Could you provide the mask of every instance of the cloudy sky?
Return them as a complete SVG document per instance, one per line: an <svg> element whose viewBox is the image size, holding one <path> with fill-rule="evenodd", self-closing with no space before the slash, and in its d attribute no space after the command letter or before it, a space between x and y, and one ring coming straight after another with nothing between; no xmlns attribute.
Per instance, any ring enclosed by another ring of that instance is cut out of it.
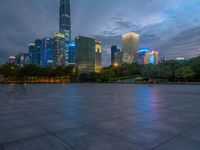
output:
<svg viewBox="0 0 200 150"><path fill-rule="evenodd" d="M73 37L76 35L81 35L95 37L103 42L104 53L103 53L104 65L109 63L110 57L109 47L113 44L117 44L121 48L121 34L131 31L136 32L140 34L140 48L147 47L159 50L160 56L165 56L171 58L178 56L183 56L192 57L200 54L200 0L97 0L71 0L72 24L72 31ZM0 0L0 63L4 63L9 55L14 55L20 52L27 52L27 44L33 41L37 38L42 38L47 36L51 36L58 31L59 15L59 0Z"/></svg>

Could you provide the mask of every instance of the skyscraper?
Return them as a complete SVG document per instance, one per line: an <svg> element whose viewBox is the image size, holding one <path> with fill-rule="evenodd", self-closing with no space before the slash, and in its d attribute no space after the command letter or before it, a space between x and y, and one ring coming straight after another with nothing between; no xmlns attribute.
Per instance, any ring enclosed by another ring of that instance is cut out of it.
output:
<svg viewBox="0 0 200 150"><path fill-rule="evenodd" d="M115 51L115 57L114 66L117 67L122 65L123 64L122 60L123 54L121 51L117 51L116 53Z"/></svg>
<svg viewBox="0 0 200 150"><path fill-rule="evenodd" d="M158 64L158 60L159 62L158 57L158 51L152 50L150 51L145 54L144 63L145 64Z"/></svg>
<svg viewBox="0 0 200 150"><path fill-rule="evenodd" d="M102 46L100 41L95 41L95 72L100 72L101 70L101 66L102 52Z"/></svg>
<svg viewBox="0 0 200 150"><path fill-rule="evenodd" d="M130 64L134 62L135 61L137 61L137 53L139 45L139 34L132 32L128 32L130 33L123 34L122 37L122 43L123 59L123 63L127 63Z"/></svg>
<svg viewBox="0 0 200 150"><path fill-rule="evenodd" d="M64 34L58 33L57 32L54 36L53 41L53 64L54 66L65 65L66 63L66 43Z"/></svg>
<svg viewBox="0 0 200 150"><path fill-rule="evenodd" d="M36 39L35 42L35 48L33 56L34 60L33 58L34 63L32 64L39 65L40 65L40 56L42 45L42 40L40 39Z"/></svg>
<svg viewBox="0 0 200 150"><path fill-rule="evenodd" d="M144 61L146 53L147 53L151 50L148 48L141 48L138 52L138 63L140 64L144 64Z"/></svg>
<svg viewBox="0 0 200 150"><path fill-rule="evenodd" d="M60 0L60 16L59 20L60 18L59 28L59 32L65 35L66 40L70 40L71 38L71 20L70 5L70 0Z"/></svg>
<svg viewBox="0 0 200 150"><path fill-rule="evenodd" d="M74 66L75 64L76 59L75 54L76 52L75 41L67 41L66 44L66 46L68 54L68 62L70 63L67 63L71 66Z"/></svg>
<svg viewBox="0 0 200 150"><path fill-rule="evenodd" d="M29 59L30 61L29 56L29 54L25 53L19 53L19 54L15 56L15 62L16 64L21 66L25 65L30 64Z"/></svg>
<svg viewBox="0 0 200 150"><path fill-rule="evenodd" d="M43 67L49 67L53 65L53 40L50 38L47 37L42 40L42 44L40 56L40 65Z"/></svg>
<svg viewBox="0 0 200 150"><path fill-rule="evenodd" d="M111 65L114 65L115 61L115 53L120 51L120 49L118 49L116 45L112 45L111 48Z"/></svg>
<svg viewBox="0 0 200 150"><path fill-rule="evenodd" d="M77 66L79 73L86 73L95 72L99 72L101 67L101 53L102 51L101 42L94 40L96 39L81 36L77 36L75 40L76 48L76 52Z"/></svg>
<svg viewBox="0 0 200 150"><path fill-rule="evenodd" d="M28 51L30 59L30 63L29 61L30 64L34 64L35 61L34 60L35 47L35 43L30 43L28 46Z"/></svg>

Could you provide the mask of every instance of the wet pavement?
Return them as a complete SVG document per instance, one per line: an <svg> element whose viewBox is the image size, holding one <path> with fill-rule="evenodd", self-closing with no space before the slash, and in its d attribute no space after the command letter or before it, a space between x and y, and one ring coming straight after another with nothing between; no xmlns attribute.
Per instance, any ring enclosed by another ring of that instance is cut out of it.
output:
<svg viewBox="0 0 200 150"><path fill-rule="evenodd" d="M200 86L180 85L138 85L116 84L37 84L33 85L0 85L0 150L148 150L152 149L159 150L200 150Z"/></svg>

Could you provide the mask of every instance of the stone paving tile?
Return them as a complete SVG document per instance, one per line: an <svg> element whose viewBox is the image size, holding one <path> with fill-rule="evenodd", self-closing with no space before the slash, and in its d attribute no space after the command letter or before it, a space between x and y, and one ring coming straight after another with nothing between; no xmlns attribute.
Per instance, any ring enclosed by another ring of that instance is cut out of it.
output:
<svg viewBox="0 0 200 150"><path fill-rule="evenodd" d="M156 86L148 85L98 84L61 84L39 85L35 84L24 86L11 86L7 85L0 88L0 98L0 144L4 144L4 150L25 150L66 149L89 150L120 150L149 149L153 148L161 150L170 149L199 149L200 129L196 126L200 125L200 105L199 96L200 86L154 85Z"/></svg>
<svg viewBox="0 0 200 150"><path fill-rule="evenodd" d="M35 124L31 119L27 118L22 118L24 119L19 119L11 120L0 122L0 131L8 129L18 128L21 127L33 125Z"/></svg>
<svg viewBox="0 0 200 150"><path fill-rule="evenodd" d="M109 138L99 139L98 139L94 141L92 141L88 143L81 145L77 147L74 148L77 150L145 150L147 149L143 147L143 146L135 144L130 143L126 141L113 137L107 137Z"/></svg>
<svg viewBox="0 0 200 150"><path fill-rule="evenodd" d="M166 132L176 135L180 134L193 127L193 125L189 124L178 123L174 122L170 122L159 120L155 121L154 121L150 123L142 125L142 127L155 130L163 132L167 133Z"/></svg>
<svg viewBox="0 0 200 150"><path fill-rule="evenodd" d="M192 129L182 135L184 137L196 142L199 142L200 144L200 126L197 127Z"/></svg>
<svg viewBox="0 0 200 150"><path fill-rule="evenodd" d="M32 119L37 122L41 124L42 123L50 122L55 121L55 122L59 120L65 119L65 117L57 113L48 113L46 114L42 114L39 116L33 116Z"/></svg>
<svg viewBox="0 0 200 150"><path fill-rule="evenodd" d="M40 116L46 114L48 115L50 113L54 113L49 110L42 108L44 109L36 109L32 110L24 111L23 112L30 117L35 117Z"/></svg>
<svg viewBox="0 0 200 150"><path fill-rule="evenodd" d="M149 149L151 149L159 145L172 138L174 136L171 134L162 132L149 129L138 127L139 128L134 128L126 131L118 135L118 137L135 144L142 145Z"/></svg>
<svg viewBox="0 0 200 150"><path fill-rule="evenodd" d="M62 132L57 132L56 135L58 137L67 143L74 147L83 144L102 138L102 139L108 137L108 135L102 133L97 131L90 127L86 126L80 126L82 127L61 131Z"/></svg>
<svg viewBox="0 0 200 150"><path fill-rule="evenodd" d="M93 124L107 120L105 118L99 115L93 114L85 114L80 116L76 118L75 119L75 120L81 122L83 124Z"/></svg>
<svg viewBox="0 0 200 150"><path fill-rule="evenodd" d="M19 113L19 110L16 109L11 107L10 109L6 109L3 107L1 108L0 106L0 116L12 114Z"/></svg>
<svg viewBox="0 0 200 150"><path fill-rule="evenodd" d="M50 135L46 135L44 136L38 137L30 139L29 139L15 143L6 145L4 145L4 150L72 150L72 148L66 144L64 143L54 136Z"/></svg>
<svg viewBox="0 0 200 150"><path fill-rule="evenodd" d="M0 144L0 150L4 150L3 145Z"/></svg>
<svg viewBox="0 0 200 150"><path fill-rule="evenodd" d="M0 115L0 122L2 122L12 120L26 118L27 116L20 112L16 112L18 113L13 113Z"/></svg>
<svg viewBox="0 0 200 150"><path fill-rule="evenodd" d="M42 128L40 126L34 125L32 126L28 126L19 128L15 128L11 129L3 130L0 132L0 143L4 144L13 142L28 138L29 138L42 135L46 134L46 131Z"/></svg>
<svg viewBox="0 0 200 150"><path fill-rule="evenodd" d="M200 148L200 143L195 142L186 138L180 137L178 137L174 139L154 149L157 150L199 150Z"/></svg>
<svg viewBox="0 0 200 150"><path fill-rule="evenodd" d="M49 131L51 132L55 132L63 130L68 129L79 127L82 125L80 122L75 121L71 119L63 119L65 120L60 120L54 121L43 123L40 125Z"/></svg>
<svg viewBox="0 0 200 150"><path fill-rule="evenodd" d="M103 122L92 125L92 127L93 127L98 130L102 132L109 133L107 134L117 135L121 132L126 131L128 129L133 128L139 126L139 121L135 120L114 119L114 120L105 121Z"/></svg>

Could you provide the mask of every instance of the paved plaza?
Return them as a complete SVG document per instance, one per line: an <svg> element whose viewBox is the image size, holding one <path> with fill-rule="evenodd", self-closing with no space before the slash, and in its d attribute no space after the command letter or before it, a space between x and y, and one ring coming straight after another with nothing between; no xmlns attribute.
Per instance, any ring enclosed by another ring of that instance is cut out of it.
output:
<svg viewBox="0 0 200 150"><path fill-rule="evenodd" d="M0 150L152 150L200 150L200 86L180 85L144 85L110 84L40 84L37 85L0 85Z"/></svg>

